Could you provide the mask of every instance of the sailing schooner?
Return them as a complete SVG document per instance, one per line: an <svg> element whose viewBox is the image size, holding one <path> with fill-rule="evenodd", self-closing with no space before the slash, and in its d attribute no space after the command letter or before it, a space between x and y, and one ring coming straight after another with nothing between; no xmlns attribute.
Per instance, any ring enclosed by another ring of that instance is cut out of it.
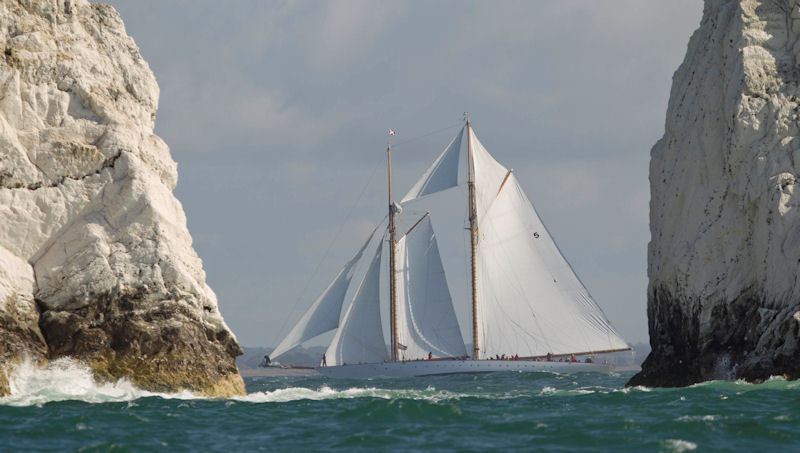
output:
<svg viewBox="0 0 800 453"><path fill-rule="evenodd" d="M468 120L461 130L399 203L391 198L391 147L387 147L389 199L389 213L271 354L273 360L301 343L326 332L337 329L326 354L327 366L316 368L325 376L347 378L393 377L502 371L611 372L608 364L575 361L574 355L593 355L631 349L613 327L564 258L513 174L487 153ZM467 209L470 235L472 350L468 352L459 326L435 235L436 228L430 212L425 213L409 230L398 237L396 218L403 209L432 195L463 187L459 167L466 156ZM381 310L381 260L388 259L389 313L389 352L385 346ZM552 357L571 357L571 362L552 361ZM508 356L517 360L493 360ZM344 301L349 301L342 316Z"/></svg>

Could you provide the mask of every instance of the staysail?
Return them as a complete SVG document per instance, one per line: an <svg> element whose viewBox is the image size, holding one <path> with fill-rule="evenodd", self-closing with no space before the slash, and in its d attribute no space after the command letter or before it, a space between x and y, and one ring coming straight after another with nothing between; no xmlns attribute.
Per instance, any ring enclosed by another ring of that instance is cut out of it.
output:
<svg viewBox="0 0 800 453"><path fill-rule="evenodd" d="M378 363L390 359L385 346L380 313L380 270L382 246L382 240L354 296L326 353L327 365L336 365L362 363Z"/></svg>
<svg viewBox="0 0 800 453"><path fill-rule="evenodd" d="M316 336L334 329L338 326L343 302L358 263L378 228L375 229L367 240L354 256L347 262L333 280L300 319L297 323L270 355L273 360L302 343Z"/></svg>
<svg viewBox="0 0 800 453"><path fill-rule="evenodd" d="M398 253L397 286L399 304L398 311L398 342L407 348L400 353L401 357L412 360L426 358L430 354L437 358L466 356L466 350L457 320L429 215L428 214L407 234L398 241L397 248Z"/></svg>

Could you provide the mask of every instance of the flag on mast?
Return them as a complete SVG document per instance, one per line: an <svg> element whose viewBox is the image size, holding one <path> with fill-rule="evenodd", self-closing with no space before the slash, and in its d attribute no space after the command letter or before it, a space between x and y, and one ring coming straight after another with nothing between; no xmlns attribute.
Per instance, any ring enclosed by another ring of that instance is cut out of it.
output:
<svg viewBox="0 0 800 453"><path fill-rule="evenodd" d="M393 129L389 129L388 132L388 133L390 136L394 136L396 133Z"/></svg>

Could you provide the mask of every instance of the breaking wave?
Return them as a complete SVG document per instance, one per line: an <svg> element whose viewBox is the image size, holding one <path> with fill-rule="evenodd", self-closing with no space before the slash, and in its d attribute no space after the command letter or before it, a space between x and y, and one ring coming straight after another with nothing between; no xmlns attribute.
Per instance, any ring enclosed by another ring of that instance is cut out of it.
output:
<svg viewBox="0 0 800 453"><path fill-rule="evenodd" d="M39 406L51 402L77 400L91 403L118 402L130 401L145 397L158 396L164 398L194 399L198 397L187 391L169 394L149 392L138 388L127 379L121 379L115 382L97 382L88 366L72 358L61 358L48 363L44 368L28 360L13 367L8 376L11 394L0 399L0 405L19 406Z"/></svg>
<svg viewBox="0 0 800 453"><path fill-rule="evenodd" d="M580 397L593 394L600 395L618 395L623 398L638 394L654 393L667 395L681 393L689 389L706 389L717 392L746 392L759 389L800 389L800 381L787 381L780 377L774 377L761 384L754 384L741 381L712 381L691 386L683 389L662 389L637 386L629 388L620 386L618 381L584 386L560 376L547 381L543 386L541 381L532 382L530 386L522 385L512 389L499 387L484 388L477 382L462 382L457 391L450 382L435 383L426 387L414 388L413 382L403 388L384 388L357 385L350 387L336 388L336 384L320 379L308 381L272 381L264 386L254 382L248 385L250 394L230 398L229 402L260 403L281 403L305 400L316 401L360 398L418 400L434 403L453 402L464 399L481 400L502 400L520 398ZM69 401L81 401L90 403L127 402L150 397L185 400L205 400L210 399L187 391L172 393L152 392L138 388L128 378L112 382L101 382L96 380L88 366L72 358L60 358L42 367L29 360L12 368L8 375L11 392L10 396L0 397L0 406L41 406L50 402Z"/></svg>

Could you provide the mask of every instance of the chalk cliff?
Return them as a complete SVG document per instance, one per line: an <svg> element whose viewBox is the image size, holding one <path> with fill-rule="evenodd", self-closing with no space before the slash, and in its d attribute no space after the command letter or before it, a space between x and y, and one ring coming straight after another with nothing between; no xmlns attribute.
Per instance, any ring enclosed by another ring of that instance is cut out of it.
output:
<svg viewBox="0 0 800 453"><path fill-rule="evenodd" d="M629 385L679 386L710 379L739 378L756 381L780 374L794 379L800 376L800 191L795 193L800 167L800 3L796 0L706 0L701 25L691 38L685 60L674 75L664 135L652 149L650 169L651 198L650 211L651 240L648 251L648 313L652 352Z"/></svg>
<svg viewBox="0 0 800 453"><path fill-rule="evenodd" d="M182 207L172 193L177 181L177 168L165 143L153 132L159 93L155 78L114 8L81 0L0 0L0 151L0 394L9 390L5 369L26 357L40 361L68 355L86 361L99 377L113 379L127 376L144 388L160 390L189 389L211 395L243 394L244 386L233 359L242 351L219 312L215 295L206 283L201 261L193 250Z"/></svg>

